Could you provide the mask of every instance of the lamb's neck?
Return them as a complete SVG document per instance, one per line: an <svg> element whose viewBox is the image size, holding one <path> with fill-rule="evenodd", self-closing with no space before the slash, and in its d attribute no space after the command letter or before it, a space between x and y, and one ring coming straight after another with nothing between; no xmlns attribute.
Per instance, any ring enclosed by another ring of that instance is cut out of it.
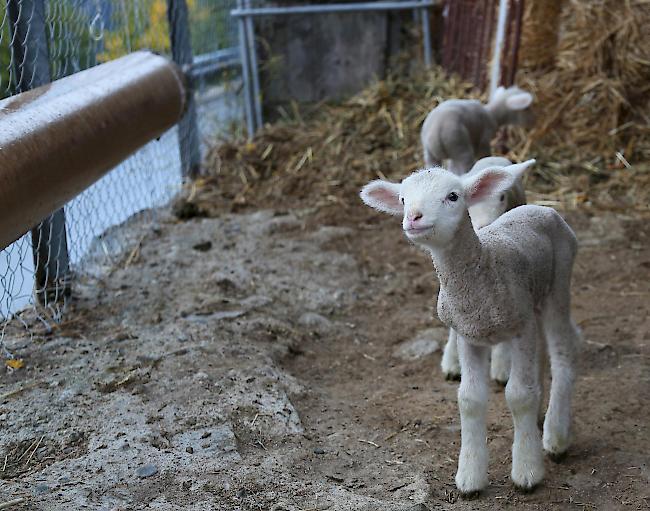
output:
<svg viewBox="0 0 650 511"><path fill-rule="evenodd" d="M465 294L466 290L479 280L483 281L491 277L490 262L472 225L468 215L461 225L451 243L444 247L429 247L432 258L441 286L449 296L453 295L457 292Z"/></svg>
<svg viewBox="0 0 650 511"><path fill-rule="evenodd" d="M491 102L484 105L485 109L488 113L494 122L496 127L497 128L506 124L508 124L507 113L505 110L504 105L500 102Z"/></svg>

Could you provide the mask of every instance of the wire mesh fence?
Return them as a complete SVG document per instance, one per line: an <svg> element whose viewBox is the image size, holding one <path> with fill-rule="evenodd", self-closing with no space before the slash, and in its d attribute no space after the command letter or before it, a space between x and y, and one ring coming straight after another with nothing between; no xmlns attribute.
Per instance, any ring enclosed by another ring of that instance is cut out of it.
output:
<svg viewBox="0 0 650 511"><path fill-rule="evenodd" d="M181 187L183 178L200 172L201 156L209 142L232 121L242 126L245 95L247 119L252 117L252 99L260 100L259 92L243 86L242 69L255 71L255 65L240 65L240 49L246 62L255 56L256 37L251 19L231 17L230 10L263 7L263 0L0 0L0 98L4 98L70 75L141 49L149 49L174 59L190 77L193 99L183 120L157 140L151 142L95 184L8 247L0 250L0 346L7 328L14 327L33 332L29 326L38 320L45 328L62 319L73 276L85 272L89 259L103 258L110 265L115 254L125 250L133 240L124 238L113 226L121 224L137 213L154 222L157 207L166 204ZM496 0L482 0L461 16L461 1L447 4L442 64L481 85L488 81L484 64L491 50L497 4ZM504 50L507 72L511 75L517 51L518 32L521 16L522 0L507 0L511 13L508 18ZM470 45L467 28L473 19L468 12L474 16L482 36ZM431 7L426 0L421 0L410 7L417 10ZM423 15L423 33L429 24ZM400 8L410 2L396 2Z"/></svg>
<svg viewBox="0 0 650 511"><path fill-rule="evenodd" d="M35 321L47 328L62 318L73 275L84 272L91 257L111 264L113 255L128 248L130 240L111 227L122 223L140 211L150 222L156 219L156 208L169 202L181 187L183 176L195 172L187 166L200 164L200 151L230 121L237 121L241 113L240 89L238 85L236 25L230 22L229 12L235 1L226 0L0 0L0 96L7 97L141 49L148 49L175 58L193 77L195 107L193 119L184 121L147 145L17 241L0 251L0 345L6 332L14 328L31 330Z"/></svg>

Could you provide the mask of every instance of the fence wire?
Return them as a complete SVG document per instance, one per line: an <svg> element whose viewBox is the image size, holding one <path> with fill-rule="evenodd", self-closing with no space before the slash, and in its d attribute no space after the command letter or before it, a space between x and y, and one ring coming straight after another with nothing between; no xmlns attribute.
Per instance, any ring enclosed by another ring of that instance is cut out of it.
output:
<svg viewBox="0 0 650 511"><path fill-rule="evenodd" d="M151 222L155 221L157 207L167 204L182 186L182 166L193 139L201 150L230 122L238 122L242 111L238 71L234 61L214 65L215 56L230 55L236 60L237 26L230 21L229 10L235 6L231 0L184 0L189 15L190 43L196 67L201 70L195 77L196 123L188 129L172 128L157 140L151 142L30 232L0 252L0 345L6 332L17 329L33 334L36 325L47 330L62 318L73 277L86 272L90 262L112 266L116 254L124 253L134 241L111 227L120 225L138 212ZM172 57L169 20L175 21L182 4L177 0L0 0L0 96L6 97L63 77L141 49L148 49ZM40 32L40 45L35 52L29 42Z"/></svg>

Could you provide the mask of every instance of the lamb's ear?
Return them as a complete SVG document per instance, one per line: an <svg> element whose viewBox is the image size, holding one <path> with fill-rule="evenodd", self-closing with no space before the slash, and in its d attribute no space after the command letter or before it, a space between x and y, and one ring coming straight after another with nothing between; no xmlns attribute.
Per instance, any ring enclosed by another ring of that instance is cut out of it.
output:
<svg viewBox="0 0 650 511"><path fill-rule="evenodd" d="M465 200L468 207L472 206L494 195L498 195L505 192L515 184L516 180L522 176L526 169L535 163L534 158L522 163L510 165L506 167L498 166L489 167L474 175L468 175L463 179Z"/></svg>
<svg viewBox="0 0 650 511"><path fill-rule="evenodd" d="M474 175L467 175L463 180L465 201L468 207L475 205L494 195L500 194L504 192L513 185L515 181L515 177L503 167L489 167Z"/></svg>
<svg viewBox="0 0 650 511"><path fill-rule="evenodd" d="M529 93L524 91L520 91L508 97L505 102L507 107L512 110L523 110L529 107L533 100L533 96Z"/></svg>
<svg viewBox="0 0 650 511"><path fill-rule="evenodd" d="M399 196L400 185L382 180L375 180L364 186L360 192L360 196L364 203L369 206L380 211L394 215L403 215L403 206L400 201Z"/></svg>
<svg viewBox="0 0 650 511"><path fill-rule="evenodd" d="M497 99L501 96L502 96L506 89L502 86L500 86L495 89L490 98L490 101L493 101Z"/></svg>
<svg viewBox="0 0 650 511"><path fill-rule="evenodd" d="M505 167L505 170L513 175L515 179L519 179L523 176L527 169L531 167L536 163L536 159L532 159L516 164L508 165L510 166Z"/></svg>

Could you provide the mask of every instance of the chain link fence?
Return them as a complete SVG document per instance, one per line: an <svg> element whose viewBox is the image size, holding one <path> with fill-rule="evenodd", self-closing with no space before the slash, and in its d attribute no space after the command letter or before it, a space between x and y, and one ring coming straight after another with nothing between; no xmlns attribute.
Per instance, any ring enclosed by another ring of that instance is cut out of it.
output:
<svg viewBox="0 0 650 511"><path fill-rule="evenodd" d="M118 229L110 229L140 212L148 221L155 222L156 208L169 202L181 187L183 177L198 172L205 145L231 123L239 123L242 113L236 25L231 22L229 12L235 5L235 0L0 0L0 95L4 98L141 49L148 49L174 58L192 77L194 103L181 123L147 145L34 229L0 252L0 342L12 328L32 333L35 322L48 329L62 318L70 288L71 275L82 274L89 257L103 259L106 264L113 264L114 254L126 250L133 241L121 236Z"/></svg>

